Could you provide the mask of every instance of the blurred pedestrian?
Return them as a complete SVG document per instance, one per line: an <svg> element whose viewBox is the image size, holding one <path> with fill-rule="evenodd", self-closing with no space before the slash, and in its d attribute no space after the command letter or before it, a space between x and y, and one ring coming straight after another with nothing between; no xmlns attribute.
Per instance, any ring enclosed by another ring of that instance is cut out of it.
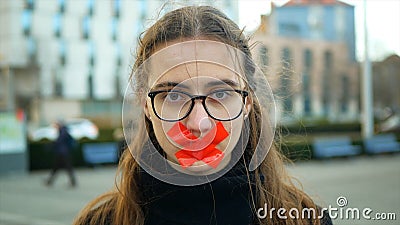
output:
<svg viewBox="0 0 400 225"><path fill-rule="evenodd" d="M54 159L53 164L54 162L53 168L48 179L46 180L45 184L48 186L52 186L57 173L61 169L65 169L69 176L70 182L70 186L73 187L77 186L72 163L71 158L71 151L73 150L75 141L68 131L68 129L62 121L56 121L55 125L58 131L58 136L53 145Z"/></svg>

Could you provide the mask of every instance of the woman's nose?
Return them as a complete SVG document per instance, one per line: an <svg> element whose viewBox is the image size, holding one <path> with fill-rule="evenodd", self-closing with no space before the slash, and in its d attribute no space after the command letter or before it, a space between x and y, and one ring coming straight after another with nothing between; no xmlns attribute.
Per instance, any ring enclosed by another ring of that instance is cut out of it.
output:
<svg viewBox="0 0 400 225"><path fill-rule="evenodd" d="M206 134L212 127L212 121L202 104L201 101L195 101L195 103L192 110L189 115L186 119L186 126L194 135L198 137L202 136L202 134Z"/></svg>

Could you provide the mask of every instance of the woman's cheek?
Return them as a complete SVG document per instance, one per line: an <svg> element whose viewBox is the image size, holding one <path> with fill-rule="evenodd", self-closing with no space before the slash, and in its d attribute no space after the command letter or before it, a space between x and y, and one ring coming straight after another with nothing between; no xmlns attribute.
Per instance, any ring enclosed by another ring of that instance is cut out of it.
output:
<svg viewBox="0 0 400 225"><path fill-rule="evenodd" d="M242 125L242 121L236 120L232 121L222 122L226 130L228 131L229 135L225 140L221 142L219 146L222 151L231 151L236 145L238 141L241 134Z"/></svg>
<svg viewBox="0 0 400 225"><path fill-rule="evenodd" d="M177 150L178 152L178 148L173 144L171 142L166 135L166 129L169 127L165 125L163 126L162 122L153 122L153 128L155 135L156 138L158 142L164 151L170 157L168 158L173 158L172 156L174 155Z"/></svg>

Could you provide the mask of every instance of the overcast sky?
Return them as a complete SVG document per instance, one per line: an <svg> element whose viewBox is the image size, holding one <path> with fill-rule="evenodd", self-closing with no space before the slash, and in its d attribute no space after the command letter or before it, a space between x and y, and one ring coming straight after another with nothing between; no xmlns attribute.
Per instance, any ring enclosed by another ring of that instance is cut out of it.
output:
<svg viewBox="0 0 400 225"><path fill-rule="evenodd" d="M367 26L369 37L369 43L370 55L372 60L380 60L389 55L395 53L400 55L400 0L367 0ZM239 0L239 23L240 27L246 26L248 31L254 30L259 25L260 14L267 14L270 10L270 0ZM364 57L364 45L363 14L364 0L341 0L355 6L356 39L357 57L361 61ZM273 0L277 5L282 5L289 0Z"/></svg>

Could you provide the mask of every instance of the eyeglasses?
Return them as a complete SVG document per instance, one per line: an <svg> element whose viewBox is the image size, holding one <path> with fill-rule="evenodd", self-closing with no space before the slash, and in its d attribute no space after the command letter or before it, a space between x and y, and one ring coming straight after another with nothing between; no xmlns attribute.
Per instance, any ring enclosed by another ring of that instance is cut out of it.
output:
<svg viewBox="0 0 400 225"><path fill-rule="evenodd" d="M196 100L201 100L204 108L208 115L215 120L224 121L229 121L238 118L242 112L248 92L243 90L227 89L221 89L212 92L206 95L193 95L182 91L172 90L162 90L149 92L148 95L151 99L153 111L160 120L171 122L179 121L184 119L190 114L194 107Z"/></svg>

